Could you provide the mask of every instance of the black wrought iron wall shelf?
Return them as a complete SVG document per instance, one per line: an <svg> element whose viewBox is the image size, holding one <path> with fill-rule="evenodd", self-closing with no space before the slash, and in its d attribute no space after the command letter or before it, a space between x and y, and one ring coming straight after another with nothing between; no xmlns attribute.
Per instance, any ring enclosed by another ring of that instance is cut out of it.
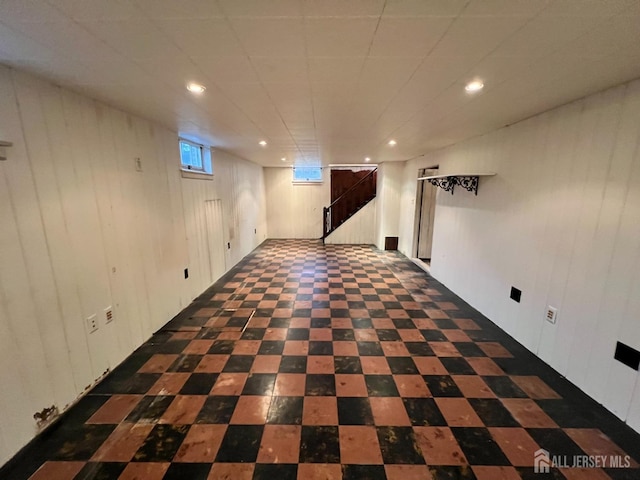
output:
<svg viewBox="0 0 640 480"><path fill-rule="evenodd" d="M464 173L462 174L449 174L421 177L418 178L419 181L427 181L433 185L439 187L453 195L456 184L470 192L474 192L477 195L479 180L480 177L487 176L493 176L497 174L493 173Z"/></svg>

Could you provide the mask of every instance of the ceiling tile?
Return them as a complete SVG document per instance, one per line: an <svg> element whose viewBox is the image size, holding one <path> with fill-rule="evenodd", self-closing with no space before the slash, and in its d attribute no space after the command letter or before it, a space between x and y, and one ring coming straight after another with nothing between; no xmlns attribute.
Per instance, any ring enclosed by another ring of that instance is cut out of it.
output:
<svg viewBox="0 0 640 480"><path fill-rule="evenodd" d="M366 57L312 57L308 58L309 77L312 83L346 84L357 81L361 72Z"/></svg>
<svg viewBox="0 0 640 480"><path fill-rule="evenodd" d="M229 17L279 17L302 16L302 8L299 0L272 0L268 1L260 0L217 0L221 8Z"/></svg>
<svg viewBox="0 0 640 480"><path fill-rule="evenodd" d="M550 0L472 0L459 15L464 16L525 16L529 17L535 15L544 9L550 4Z"/></svg>
<svg viewBox="0 0 640 480"><path fill-rule="evenodd" d="M385 4L385 0L351 0L347 1L343 0L304 0L303 7L304 14L307 16L326 16L330 17L347 16L379 16L383 11Z"/></svg>
<svg viewBox="0 0 640 480"><path fill-rule="evenodd" d="M165 20L155 20L156 25L188 56L205 57L228 56L242 56L244 52L234 33L231 29L226 19L214 18L216 19L187 19Z"/></svg>
<svg viewBox="0 0 640 480"><path fill-rule="evenodd" d="M257 162L280 165L282 155L296 162L358 161L366 154L377 161L406 159L526 117L578 97L640 76L640 1L631 0L215 0L0 0L0 62L38 74L128 111L156 120L194 139L199 138ZM485 81L486 90L472 98L463 91L464 84L478 75ZM195 98L183 88L189 80L207 85L205 94ZM391 150L386 144L391 135L398 138L399 146ZM256 145L259 138L268 138L268 149Z"/></svg>
<svg viewBox="0 0 640 480"><path fill-rule="evenodd" d="M36 0L2 0L0 3L0 22L10 25L15 21L36 23L41 22L61 21L69 19L66 15L57 8L49 4Z"/></svg>
<svg viewBox="0 0 640 480"><path fill-rule="evenodd" d="M454 19L450 17L421 17L411 18L383 17L378 26L371 48L370 55L375 56L427 56Z"/></svg>
<svg viewBox="0 0 640 480"><path fill-rule="evenodd" d="M262 83L277 83L308 82L307 65L307 60L303 57L251 57L251 62L255 68Z"/></svg>
<svg viewBox="0 0 640 480"><path fill-rule="evenodd" d="M103 0L47 0L47 2L65 13L70 17L76 20L126 20L130 19L141 18L144 14L135 4L130 1L122 0L110 0L106 2Z"/></svg>
<svg viewBox="0 0 640 480"><path fill-rule="evenodd" d="M203 73L214 82L228 83L240 80L257 83L259 79L251 62L248 57L242 56L225 56L221 57L190 57L198 66Z"/></svg>
<svg viewBox="0 0 640 480"><path fill-rule="evenodd" d="M457 16L469 1L467 0L387 0L384 11L384 15L405 16Z"/></svg>
<svg viewBox="0 0 640 480"><path fill-rule="evenodd" d="M306 21L306 28L307 48L309 56L330 57L355 57L367 55L370 47L378 20L374 18L311 18Z"/></svg>
<svg viewBox="0 0 640 480"><path fill-rule="evenodd" d="M305 56L304 32L301 18L231 18L232 26L244 48L245 52L250 56L274 56L278 57Z"/></svg>
<svg viewBox="0 0 640 480"><path fill-rule="evenodd" d="M110 63L125 58L124 56L108 46L105 42L90 33L77 22L70 20L51 22L39 22L36 28L32 22L14 21L10 28L20 32L26 36L43 45L50 46L57 51L62 52L74 51L73 60L92 64L104 62ZM55 37L54 43L50 40Z"/></svg>
<svg viewBox="0 0 640 480"><path fill-rule="evenodd" d="M105 42L117 51L133 59L144 59L163 58L169 56L179 56L183 54L167 36L148 20L140 20L108 21L87 21L82 24L92 33Z"/></svg>
<svg viewBox="0 0 640 480"><path fill-rule="evenodd" d="M527 22L526 17L489 17L460 17L455 20L445 35L431 53L436 56L458 56L462 55L479 60L504 42Z"/></svg>
<svg viewBox="0 0 640 480"><path fill-rule="evenodd" d="M138 7L148 15L151 19L200 19L220 17L224 17L224 13L216 1L208 0L133 0Z"/></svg>
<svg viewBox="0 0 640 480"><path fill-rule="evenodd" d="M370 57L365 61L360 80L361 85L380 85L391 91L398 89L406 83L416 71L423 59L412 57Z"/></svg>

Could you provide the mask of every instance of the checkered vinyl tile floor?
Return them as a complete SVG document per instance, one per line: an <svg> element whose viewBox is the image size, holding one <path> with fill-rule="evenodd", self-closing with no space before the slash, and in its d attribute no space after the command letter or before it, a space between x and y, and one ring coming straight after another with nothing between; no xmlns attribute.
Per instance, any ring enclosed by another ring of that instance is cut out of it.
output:
<svg viewBox="0 0 640 480"><path fill-rule="evenodd" d="M605 479L640 478L640 436L600 407L448 290L396 252L382 252L370 246L337 246L302 240L268 240L142 346L65 415L63 419L0 472L1 478L42 480L101 479L393 479L468 479L491 480L528 478ZM533 473L534 452L542 448L557 456L603 455L628 458L632 468L551 468L548 474Z"/></svg>

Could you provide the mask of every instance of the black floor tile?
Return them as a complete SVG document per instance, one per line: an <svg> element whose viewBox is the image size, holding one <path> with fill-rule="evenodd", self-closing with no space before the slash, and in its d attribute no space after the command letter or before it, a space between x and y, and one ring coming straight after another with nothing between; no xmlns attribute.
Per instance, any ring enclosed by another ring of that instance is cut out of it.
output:
<svg viewBox="0 0 640 480"><path fill-rule="evenodd" d="M149 423L153 421L157 421L167 409L174 399L174 396L145 396L136 406L126 418L124 421L134 423Z"/></svg>
<svg viewBox="0 0 640 480"><path fill-rule="evenodd" d="M365 375L365 381L369 396L386 397L396 397L400 396L392 375Z"/></svg>
<svg viewBox="0 0 640 480"><path fill-rule="evenodd" d="M355 341L355 338L353 329L332 329L332 337L333 341Z"/></svg>
<svg viewBox="0 0 640 480"><path fill-rule="evenodd" d="M420 330L421 334L422 334L426 341L448 341L447 337L439 330L430 329L426 329L424 330Z"/></svg>
<svg viewBox="0 0 640 480"><path fill-rule="evenodd" d="M362 341L358 341L357 344L358 351L360 356L382 356L385 355L379 342Z"/></svg>
<svg viewBox="0 0 640 480"><path fill-rule="evenodd" d="M207 398L194 423L201 424L225 424L229 423L236 406L239 397L235 396L213 396Z"/></svg>
<svg viewBox="0 0 640 480"><path fill-rule="evenodd" d="M469 466L429 466L429 471L433 480L476 480L476 477ZM499 480L497 477L495 480Z"/></svg>
<svg viewBox="0 0 640 480"><path fill-rule="evenodd" d="M256 464L253 477L253 480L297 480L297 474L298 464Z"/></svg>
<svg viewBox="0 0 640 480"><path fill-rule="evenodd" d="M393 375L397 375L402 374L419 375L419 372L414 362L411 357L387 357L387 362Z"/></svg>
<svg viewBox="0 0 640 480"><path fill-rule="evenodd" d="M439 359L451 376L452 375L474 375L477 373L475 371L464 358L460 357L444 357Z"/></svg>
<svg viewBox="0 0 640 480"><path fill-rule="evenodd" d="M369 399L365 397L337 397L339 425L373 425L374 423L373 417L369 401Z"/></svg>
<svg viewBox="0 0 640 480"><path fill-rule="evenodd" d="M335 376L331 374L309 374L306 376L305 395L310 396L336 396Z"/></svg>
<svg viewBox="0 0 640 480"><path fill-rule="evenodd" d="M488 427L519 427L520 425L513 417L509 411L507 410L499 399L487 398L470 398L468 400L471 405L483 422Z"/></svg>
<svg viewBox="0 0 640 480"><path fill-rule="evenodd" d="M267 417L267 424L273 424L298 425L302 424L303 404L304 397L273 396Z"/></svg>
<svg viewBox="0 0 640 480"><path fill-rule="evenodd" d="M300 449L300 463L340 463L340 451L338 437L338 426L302 426L301 442Z"/></svg>
<svg viewBox="0 0 640 480"><path fill-rule="evenodd" d="M173 364L169 367L168 372L193 372L202 359L203 355L180 355Z"/></svg>
<svg viewBox="0 0 640 480"><path fill-rule="evenodd" d="M163 480L182 480L186 479L193 480L207 480L211 469L211 464L207 463L172 463L163 478Z"/></svg>
<svg viewBox="0 0 640 480"><path fill-rule="evenodd" d="M235 342L230 340L216 340L207 353L212 354L231 354L235 346Z"/></svg>
<svg viewBox="0 0 640 480"><path fill-rule="evenodd" d="M385 480L387 477L383 465L347 465L342 465L342 480Z"/></svg>
<svg viewBox="0 0 640 480"><path fill-rule="evenodd" d="M247 379L241 395L253 395L268 396L272 395L275 384L276 374L252 374Z"/></svg>
<svg viewBox="0 0 640 480"><path fill-rule="evenodd" d="M377 336L380 341L400 341L401 339L399 333L394 329L376 329Z"/></svg>
<svg viewBox="0 0 640 480"><path fill-rule="evenodd" d="M223 372L228 373L245 373L250 371L254 361L255 357L252 355L231 355L223 368Z"/></svg>
<svg viewBox="0 0 640 480"><path fill-rule="evenodd" d="M357 318L356 319L352 319L352 325L353 325L355 329L373 329L373 324L370 318Z"/></svg>
<svg viewBox="0 0 640 480"><path fill-rule="evenodd" d="M412 427L405 427L389 426L387 427L376 427L379 442L383 458L385 464L424 464L425 462L420 449L416 442Z"/></svg>
<svg viewBox="0 0 640 480"><path fill-rule="evenodd" d="M462 397L463 395L451 377L447 375L427 375L423 377L429 389L434 397Z"/></svg>
<svg viewBox="0 0 640 480"><path fill-rule="evenodd" d="M429 344L425 342L405 342L405 346L410 353L415 356L436 356Z"/></svg>
<svg viewBox="0 0 640 480"><path fill-rule="evenodd" d="M485 382L499 398L528 398L528 395L524 392L507 376L485 376L482 377Z"/></svg>
<svg viewBox="0 0 640 480"><path fill-rule="evenodd" d="M258 453L264 427L263 425L229 425L217 454L215 462L229 462L238 463L255 462Z"/></svg>
<svg viewBox="0 0 640 480"><path fill-rule="evenodd" d="M403 401L408 415L411 421L413 426L446 426L447 423L437 406L433 398L404 398Z"/></svg>
<svg viewBox="0 0 640 480"><path fill-rule="evenodd" d="M309 341L309 355L333 355L333 343L329 341Z"/></svg>
<svg viewBox="0 0 640 480"><path fill-rule="evenodd" d="M183 441L189 429L189 425L175 425L161 424L155 426L142 445L134 455L133 461L142 462L171 462Z"/></svg>
<svg viewBox="0 0 640 480"><path fill-rule="evenodd" d="M283 351L285 343L284 341L262 341L261 345L259 349L258 354L263 355L281 355Z"/></svg>
<svg viewBox="0 0 640 480"><path fill-rule="evenodd" d="M489 431L485 428L470 428L452 427L451 430L466 458L471 465L484 465L505 466L510 465L510 463L498 445L493 439Z"/></svg>
<svg viewBox="0 0 640 480"><path fill-rule="evenodd" d="M560 428L528 428L527 431L540 447L548 451L551 456L564 456L571 457L585 454L579 446Z"/></svg>
<svg viewBox="0 0 640 480"><path fill-rule="evenodd" d="M279 373L305 373L307 364L307 356L288 356L286 355L282 357L279 367Z"/></svg>
<svg viewBox="0 0 640 480"><path fill-rule="evenodd" d="M208 395L218 377L218 374L201 374L193 373L187 380L179 392L182 395Z"/></svg>
<svg viewBox="0 0 640 480"><path fill-rule="evenodd" d="M288 328L286 340L309 340L309 329L303 328Z"/></svg>
<svg viewBox="0 0 640 480"><path fill-rule="evenodd" d="M127 465L126 463L104 462L88 462L74 478L74 480L111 480L119 477L119 476Z"/></svg>
<svg viewBox="0 0 640 480"><path fill-rule="evenodd" d="M362 368L359 356L357 357L337 356L334 358L335 374L362 374Z"/></svg>

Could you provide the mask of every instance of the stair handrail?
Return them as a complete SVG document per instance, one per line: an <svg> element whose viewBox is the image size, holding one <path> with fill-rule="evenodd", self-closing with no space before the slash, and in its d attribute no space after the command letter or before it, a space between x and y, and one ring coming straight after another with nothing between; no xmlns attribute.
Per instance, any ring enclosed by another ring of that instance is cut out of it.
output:
<svg viewBox="0 0 640 480"><path fill-rule="evenodd" d="M328 209L330 208L345 196L355 189L358 185L362 183L370 177L376 172L377 172L377 167L373 169L369 172L369 173L358 181L342 194L327 207L324 207Z"/></svg>
<svg viewBox="0 0 640 480"><path fill-rule="evenodd" d="M323 207L323 232L322 239L323 241L335 228L328 224L331 222L331 213L332 207L345 197L357 189L362 183L371 178L377 172L377 168L378 167L374 168L366 175L348 189L336 199L327 207Z"/></svg>

